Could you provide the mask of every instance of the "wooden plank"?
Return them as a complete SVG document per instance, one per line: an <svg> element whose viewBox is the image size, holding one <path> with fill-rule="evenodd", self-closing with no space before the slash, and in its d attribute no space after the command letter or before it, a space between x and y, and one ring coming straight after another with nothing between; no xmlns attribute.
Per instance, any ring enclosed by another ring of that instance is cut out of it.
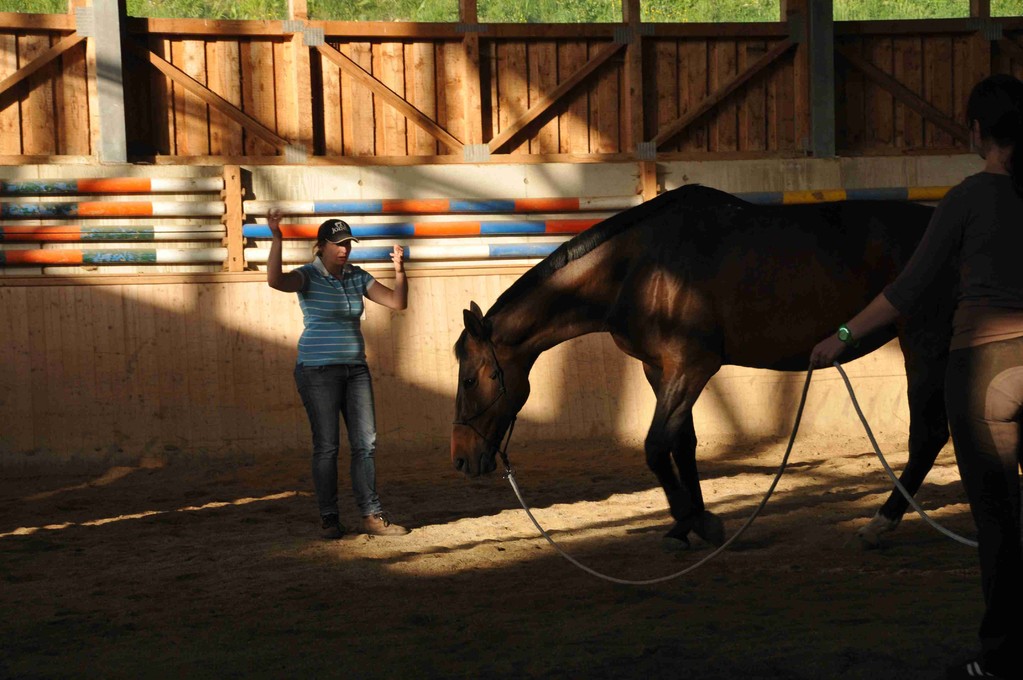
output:
<svg viewBox="0 0 1023 680"><path fill-rule="evenodd" d="M766 108L767 106L766 83L763 78L749 83L738 101L738 148L742 150L759 151L767 148ZM746 42L739 45L738 52L738 70L743 71L767 52L766 44L762 42Z"/></svg>
<svg viewBox="0 0 1023 680"><path fill-rule="evenodd" d="M836 52L870 78L892 92L893 96L907 107L916 111L932 123L959 139L968 140L968 132L964 126L951 120L942 112L924 100L904 85L854 54L841 48ZM915 57L911 55L906 56L906 61L910 66L919 65L919 51ZM917 78L912 81L919 83L921 79Z"/></svg>
<svg viewBox="0 0 1023 680"><path fill-rule="evenodd" d="M710 151L733 151L738 150L737 124L738 124L736 98L724 100L711 115L709 125ZM719 89L722 83L734 79L738 71L737 64L736 41L715 41L712 48L714 57L713 66L709 75L710 87L714 90Z"/></svg>
<svg viewBox="0 0 1023 680"><path fill-rule="evenodd" d="M377 97L378 111L378 124L382 124L380 144L377 152L386 155L404 155L408 153L408 129L406 119L395 107L386 105L385 97ZM388 42L379 45L378 76L380 82L404 102L408 102L406 95L404 67L404 53L401 43ZM409 103L411 107L432 123L436 124L429 115Z"/></svg>
<svg viewBox="0 0 1023 680"><path fill-rule="evenodd" d="M680 65L686 63L679 57L679 43L674 40L647 41L653 43L652 51L654 56L656 103L656 107L649 107L655 117L651 129L659 129L663 125L678 118L681 114L680 105ZM677 144L666 145L665 151L672 151L680 149Z"/></svg>
<svg viewBox="0 0 1023 680"><path fill-rule="evenodd" d="M272 41L274 82L274 97L277 120L277 132L286 139L296 141L299 137L298 100L298 92L295 81L296 71L294 59L294 53L291 47L291 41Z"/></svg>
<svg viewBox="0 0 1023 680"><path fill-rule="evenodd" d="M580 88L574 92L567 94L564 112L559 118L559 153L588 153L590 149L588 117L590 93L586 88ZM573 41L558 44L558 71L559 83L563 82L579 71L587 62L587 46L585 42Z"/></svg>
<svg viewBox="0 0 1023 680"><path fill-rule="evenodd" d="M680 77L680 95L679 120L692 112L705 100L709 92L709 73L711 69L709 60L710 46L706 40L687 40L680 45L680 59L684 67L684 73ZM706 151L708 147L708 126L705 121L685 129L679 135L678 151ZM659 123L657 130L663 129L673 121L664 121Z"/></svg>
<svg viewBox="0 0 1023 680"><path fill-rule="evenodd" d="M173 145L174 135L173 82L169 77L158 69L151 69L150 89L153 94L152 104L154 137L153 144L159 153L170 154L176 154L176 150ZM170 58L171 49L169 41L160 39L152 39L148 46L151 52L164 59ZM90 110L95 111L96 99L91 92L90 97ZM90 88L94 87L95 78L90 78ZM93 60L92 67L96 66Z"/></svg>
<svg viewBox="0 0 1023 680"><path fill-rule="evenodd" d="M343 131L352 129L352 113L354 105L351 95L351 80L346 78L342 89L342 74L338 67L321 55L316 55L321 63L323 122L324 145L326 154L331 155L353 154L350 135L347 139ZM346 45L342 49L349 49Z"/></svg>
<svg viewBox="0 0 1023 680"><path fill-rule="evenodd" d="M249 79L243 79L242 88L243 111L260 127L245 126L245 150L247 154L273 154L288 142L277 134L276 103L274 80L273 51L272 42L252 40L242 44L242 66ZM260 128L266 131L270 135L258 133Z"/></svg>
<svg viewBox="0 0 1023 680"><path fill-rule="evenodd" d="M31 69L31 74L26 79L26 93L22 101L22 133L24 141L24 154L56 154L56 140L52 122L54 114L54 87L53 78L56 73L52 60L45 58L46 53L54 51L50 48L48 35L26 35L18 38L18 53L22 68L29 67L37 60L45 65L37 69ZM7 80L14 80L17 74Z"/></svg>
<svg viewBox="0 0 1023 680"><path fill-rule="evenodd" d="M182 155L206 155L210 154L209 143L209 128L208 109L205 101L189 91L183 91L182 95L183 101L184 121L178 121L179 149L178 153ZM201 85L206 86L205 42L189 40L179 42L181 59L179 68L189 77Z"/></svg>
<svg viewBox="0 0 1023 680"><path fill-rule="evenodd" d="M28 451L33 448L32 435L31 363L31 347L29 343L28 306L28 296L36 292L31 289L0 288L0 336L5 339L0 345L0 360L5 368L0 373L0 409L5 415L5 451Z"/></svg>
<svg viewBox="0 0 1023 680"><path fill-rule="evenodd" d="M424 129L453 151L460 152L463 144L422 112L417 109L363 68L357 63L329 45L318 45L317 50L340 67L359 82L369 88L377 97L381 97L387 104L399 110L406 118Z"/></svg>
<svg viewBox="0 0 1023 680"><path fill-rule="evenodd" d="M470 125L466 112L467 102L465 92L469 85L463 79L467 69L464 64L466 57L464 46L460 43L450 42L438 44L435 49L435 63L437 90L435 97L437 106L436 119L440 125L451 132L456 138L463 139L468 144L482 142L482 122L480 110L481 103L477 94L475 102L474 124ZM478 94L479 82L478 62L474 71L477 82L475 88ZM436 145L435 154L447 151ZM472 133L467 132L472 126L477 130ZM479 135L474 143L472 134Z"/></svg>
<svg viewBox="0 0 1023 680"><path fill-rule="evenodd" d="M528 106L532 106L541 101L546 94L556 89L558 81L557 44L551 41L527 43L528 80L529 94ZM540 127L530 142L529 149L531 153L553 153L559 150L559 129L557 115L553 117ZM553 111L560 111L563 105L559 104Z"/></svg>
<svg viewBox="0 0 1023 680"><path fill-rule="evenodd" d="M743 84L758 74L773 63L788 51L793 45L792 41L785 40L776 45L754 64L745 71L737 75L714 92L703 99L700 104L677 120L661 129L652 141L658 145L669 140L684 129L691 123L715 107Z"/></svg>
<svg viewBox="0 0 1023 680"><path fill-rule="evenodd" d="M644 41L640 28L641 19L640 0L622 0L622 21L628 26L630 33L629 43L626 48L625 62L622 77L623 122L622 149L632 151L637 150L637 145L645 141L644 90Z"/></svg>
<svg viewBox="0 0 1023 680"><path fill-rule="evenodd" d="M224 188L221 193L225 206L225 212L222 221L226 229L226 236L224 242L229 252L225 264L226 271L239 272L245 270L243 226L245 216L243 209L244 190L241 181L241 168L236 165L226 165L223 170Z"/></svg>
<svg viewBox="0 0 1023 680"><path fill-rule="evenodd" d="M953 114L952 85L953 80L951 38L947 36L933 36L923 38L924 94L924 98L939 111L948 116ZM925 145L929 148L948 148L953 146L953 138L949 133L934 125L925 121Z"/></svg>
<svg viewBox="0 0 1023 680"><path fill-rule="evenodd" d="M840 83L835 83L840 89L836 94L836 119L838 136L836 142L839 148L854 150L862 146L866 132L865 125L867 112L865 108L865 79L862 73L854 68L847 68L842 73L843 77ZM862 58L863 52L863 41L845 41L841 47Z"/></svg>
<svg viewBox="0 0 1023 680"><path fill-rule="evenodd" d="M206 44L208 71L208 87L234 107L240 108L242 104L240 60L240 45L236 42L226 40L210 41ZM243 153L243 127L215 107L209 107L209 118L210 154L238 155Z"/></svg>
<svg viewBox="0 0 1023 680"><path fill-rule="evenodd" d="M354 155L375 155L379 142L376 130L375 96L372 89L354 76L354 74L341 69L344 78L351 81L353 117L353 124L351 133L345 128L346 147L348 138L354 134ZM371 43L352 43L350 47L352 53L350 59L367 72L372 72L373 57Z"/></svg>
<svg viewBox="0 0 1023 680"><path fill-rule="evenodd" d="M410 74L411 90L411 100L414 105L435 120L438 120L437 112L438 84L436 69L435 47L433 43L415 43L406 46L406 72ZM438 144L434 138L418 127L410 128L409 152L415 155L435 155L438 151Z"/></svg>
<svg viewBox="0 0 1023 680"><path fill-rule="evenodd" d="M288 45L291 62L294 70L292 82L294 89L294 102L298 124L297 135L292 139L294 143L304 146L308 154L313 154L315 139L313 116L314 106L320 94L313 91L312 82L312 57L310 47L305 44L303 34L294 34Z"/></svg>
<svg viewBox="0 0 1023 680"><path fill-rule="evenodd" d="M27 31L45 32L52 31L75 31L76 24L74 15L62 14L33 14L18 12L0 12L0 25L6 29L14 29L18 32Z"/></svg>
<svg viewBox="0 0 1023 680"><path fill-rule="evenodd" d="M484 114L482 94L485 90L482 80L479 32L475 28L478 23L478 15L477 0L458 0L459 8L459 23L471 30L465 30L461 38L461 77L452 79L459 87L461 98L460 116L454 113L455 109L448 109L452 112L446 119L449 123L460 117L463 122L461 132L466 144L482 144L484 140ZM448 126L455 136L459 133Z"/></svg>
<svg viewBox="0 0 1023 680"><path fill-rule="evenodd" d="M592 127L591 147L594 152L603 153L612 153L621 151L621 136L622 122L620 113L621 69L608 66L594 71L591 104L591 116L590 123ZM616 54L623 46L612 43L601 47L590 45L591 62L595 61L605 54Z"/></svg>
<svg viewBox="0 0 1023 680"><path fill-rule="evenodd" d="M921 41L919 37L900 37L893 40L894 62L893 78L913 93L918 94L922 91L920 61ZM906 101L896 96L895 123L895 142L899 150L913 150L923 146L923 120L917 111L908 105Z"/></svg>
<svg viewBox="0 0 1023 680"><path fill-rule="evenodd" d="M282 138L255 118L237 109L223 98L187 76L174 66L154 53L138 48L137 52L171 79L176 85L180 85L197 95L210 105L214 106L240 124L245 128L247 135L252 135L266 141L264 148L272 150L276 147L284 147L288 141ZM252 64L253 54L243 44L242 62L256 81L252 87L243 88L243 102L249 101L252 108L259 106L264 109L269 106L269 118L274 119L272 91L272 81L269 86L271 93L259 95L257 91L266 89L265 76L260 74L259 64Z"/></svg>
<svg viewBox="0 0 1023 680"><path fill-rule="evenodd" d="M490 143L491 152L503 151L515 155L529 153L529 144L524 134L513 140L514 132L523 131L533 119L516 126L516 124L530 108L526 44L520 41L501 43L497 47L497 69L496 73L497 93L497 128L498 134Z"/></svg>
<svg viewBox="0 0 1023 680"><path fill-rule="evenodd" d="M15 90L9 90L0 94L0 155L12 154L16 155L22 153L21 116L20 98ZM5 79L18 70L17 36L5 34L0 34L0 77Z"/></svg>
<svg viewBox="0 0 1023 680"><path fill-rule="evenodd" d="M895 100L889 92L872 81L865 81L864 102L867 114L863 142L865 146L892 145L894 138L894 118ZM875 38L864 38L864 55L870 62L886 73L893 72L893 53L892 38L885 36Z"/></svg>
<svg viewBox="0 0 1023 680"><path fill-rule="evenodd" d="M519 115L515 122L501 129L501 133L491 140L489 145L492 153L497 152L517 134L544 114L563 97L601 67L623 48L623 43L609 43L598 47L594 46L592 55L584 66L560 83L557 88ZM600 73L594 88L595 98L603 102L603 106L598 106L598 111L603 110L603 120L597 118L595 130L598 137L605 138L605 142L594 146L617 149L618 143L618 71ZM504 97L512 96L505 92Z"/></svg>
<svg viewBox="0 0 1023 680"><path fill-rule="evenodd" d="M90 150L85 50L83 45L63 54L56 75L55 86L55 128L58 153L79 154L88 154Z"/></svg>

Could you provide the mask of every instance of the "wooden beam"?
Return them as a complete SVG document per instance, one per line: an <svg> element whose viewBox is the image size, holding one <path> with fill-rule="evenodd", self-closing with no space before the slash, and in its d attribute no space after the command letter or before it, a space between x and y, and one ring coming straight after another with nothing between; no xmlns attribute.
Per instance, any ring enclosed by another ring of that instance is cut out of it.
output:
<svg viewBox="0 0 1023 680"><path fill-rule="evenodd" d="M496 153L516 135L558 103L561 98L580 84L618 52L625 47L625 43L616 43L612 42L601 48L596 55L557 87L539 100L536 104L528 109L523 115L490 141L489 145L491 153Z"/></svg>
<svg viewBox="0 0 1023 680"><path fill-rule="evenodd" d="M480 48L477 0L459 0L459 16L461 24L466 28L462 41L463 49L463 62L462 73L464 134L466 144L478 145L483 143L482 97L482 85L480 75Z"/></svg>
<svg viewBox="0 0 1023 680"><path fill-rule="evenodd" d="M640 27L641 19L640 0L622 0L623 21L629 30L629 41L626 50L624 78L625 100L624 122L625 132L624 149L635 151L644 140L644 97L643 74L643 43Z"/></svg>
<svg viewBox="0 0 1023 680"><path fill-rule="evenodd" d="M7 12L0 12L0 25L5 29L12 29L38 31L74 31L76 27L76 22L74 14L29 14L18 12L11 13Z"/></svg>
<svg viewBox="0 0 1023 680"><path fill-rule="evenodd" d="M146 48L133 44L130 49L144 60L150 63L177 84L194 94L208 104L267 142L283 149L289 142L256 120L237 108L227 100L198 82L170 63Z"/></svg>
<svg viewBox="0 0 1023 680"><path fill-rule="evenodd" d="M679 118L666 124L655 136L652 141L657 147L669 141L695 121L717 106L722 101L740 87L789 51L796 44L787 38L776 45L742 73L738 74L715 92L705 97L696 108Z"/></svg>
<svg viewBox="0 0 1023 680"><path fill-rule="evenodd" d="M885 72L843 47L837 47L835 52L863 74L890 93L900 102L916 111L928 121L964 143L969 145L969 133L966 127L955 122L945 114L923 99Z"/></svg>
<svg viewBox="0 0 1023 680"><path fill-rule="evenodd" d="M991 0L970 0L970 16L987 19L991 18Z"/></svg>
<svg viewBox="0 0 1023 680"><path fill-rule="evenodd" d="M464 144L427 115L388 87L348 57L331 46L324 44L316 46L317 50L355 79L367 87L384 101L394 107L411 122L420 127L443 144L457 152L462 152Z"/></svg>
<svg viewBox="0 0 1023 680"><path fill-rule="evenodd" d="M9 76L0 81L0 94L2 94L20 82L38 71L65 52L69 50L86 39L82 36L75 33L66 37L42 53L30 62Z"/></svg>
<svg viewBox="0 0 1023 680"><path fill-rule="evenodd" d="M245 269L243 228L244 222L244 190L242 186L240 165L225 165L223 170L224 188L221 193L225 206L225 213L222 218L226 231L224 242L228 252L225 269L230 272L240 272Z"/></svg>

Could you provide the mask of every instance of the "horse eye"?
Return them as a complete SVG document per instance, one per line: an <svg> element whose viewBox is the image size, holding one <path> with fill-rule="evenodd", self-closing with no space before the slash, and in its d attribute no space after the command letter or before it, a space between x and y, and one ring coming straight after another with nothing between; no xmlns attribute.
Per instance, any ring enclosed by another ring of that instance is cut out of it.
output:
<svg viewBox="0 0 1023 680"><path fill-rule="evenodd" d="M463 380L463 386L466 388L471 388L475 386L477 382L476 378L467 378Z"/></svg>

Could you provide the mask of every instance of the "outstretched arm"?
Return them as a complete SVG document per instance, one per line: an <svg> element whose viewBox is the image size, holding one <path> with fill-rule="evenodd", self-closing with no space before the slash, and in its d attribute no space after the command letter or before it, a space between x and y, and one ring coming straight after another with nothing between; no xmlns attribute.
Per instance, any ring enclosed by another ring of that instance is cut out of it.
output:
<svg viewBox="0 0 1023 680"><path fill-rule="evenodd" d="M366 291L366 296L372 301L395 310L403 310L407 308L408 292L407 278L404 269L403 260L404 252L402 246L396 244L392 250L391 257L395 271L395 286L393 290L375 280Z"/></svg>
<svg viewBox="0 0 1023 680"><path fill-rule="evenodd" d="M853 338L859 339L867 336L877 330L894 322L900 315L899 311L893 306L884 293L880 293L870 303L846 324ZM812 351L810 364L814 368L820 368L830 366L843 353L847 346L844 342L838 339L837 335L832 335L817 344Z"/></svg>
<svg viewBox="0 0 1023 680"><path fill-rule="evenodd" d="M281 214L278 209L272 208L267 215L267 222L272 234L272 240L267 262L267 281L269 286L274 289L285 292L300 292L304 285L303 275L295 271L284 273L282 269L282 259L283 237L280 227Z"/></svg>

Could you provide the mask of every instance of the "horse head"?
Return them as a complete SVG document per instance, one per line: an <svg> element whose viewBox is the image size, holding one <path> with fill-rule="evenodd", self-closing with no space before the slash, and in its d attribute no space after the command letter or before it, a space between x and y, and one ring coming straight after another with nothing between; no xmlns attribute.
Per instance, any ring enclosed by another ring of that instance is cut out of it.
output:
<svg viewBox="0 0 1023 680"><path fill-rule="evenodd" d="M472 478L496 470L496 456L505 434L528 397L529 391L528 373L529 365L515 357L508 348L494 344L492 322L484 316L476 303L472 302L469 309L462 311L465 327L454 348L459 362L459 375L451 442L451 456L454 467Z"/></svg>

